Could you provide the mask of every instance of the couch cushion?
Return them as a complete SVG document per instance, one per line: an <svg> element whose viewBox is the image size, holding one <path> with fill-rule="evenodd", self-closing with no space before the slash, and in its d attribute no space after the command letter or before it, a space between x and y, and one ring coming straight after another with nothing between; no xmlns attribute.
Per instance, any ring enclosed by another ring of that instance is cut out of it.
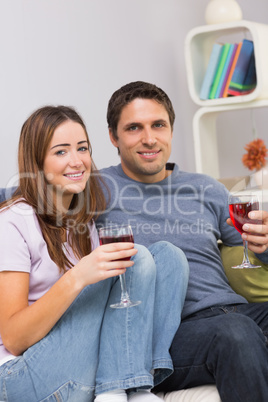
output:
<svg viewBox="0 0 268 402"><path fill-rule="evenodd" d="M11 196L16 189L16 187L12 187L8 188L0 188L0 203L5 200L11 197Z"/></svg>
<svg viewBox="0 0 268 402"><path fill-rule="evenodd" d="M225 272L230 284L234 291L246 298L250 302L261 302L268 301L268 265L260 261L253 252L249 250L249 258L252 263L256 265L261 265L261 268L255 269L233 269L231 266L241 264L243 257L243 247L230 247L223 245L220 246L222 260Z"/></svg>
<svg viewBox="0 0 268 402"><path fill-rule="evenodd" d="M188 389L177 391L169 392L164 395L163 393L156 394L166 402L221 402L217 389L215 385L204 385Z"/></svg>

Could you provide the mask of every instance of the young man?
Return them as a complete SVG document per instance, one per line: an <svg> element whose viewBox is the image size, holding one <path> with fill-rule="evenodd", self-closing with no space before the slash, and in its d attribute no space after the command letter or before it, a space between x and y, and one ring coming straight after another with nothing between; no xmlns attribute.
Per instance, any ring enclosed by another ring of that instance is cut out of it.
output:
<svg viewBox="0 0 268 402"><path fill-rule="evenodd" d="M268 321L268 303L248 303L246 299L234 292L229 284L223 268L217 242L220 238L224 244L231 246L242 245L241 235L230 225L228 206L228 193L224 186L209 176L181 171L176 164L167 163L170 156L175 116L171 102L166 94L159 88L152 84L141 82L134 82L124 86L114 93L109 102L107 116L110 138L112 143L118 150L122 164L101 170L110 191L110 200L106 212L98 222L99 226L111 223L129 223L133 228L135 242L148 246L159 240L166 240L181 248L187 256L190 267L189 284L182 316L182 322L174 338L171 350L174 366L174 373L158 387L156 391L171 391L199 385L216 383L222 402L254 401L263 402L267 400L268 392L268 353L267 349ZM268 262L268 212L254 212L254 218L262 219L262 225L246 224L243 228L243 239L247 239L251 250L264 262Z"/></svg>

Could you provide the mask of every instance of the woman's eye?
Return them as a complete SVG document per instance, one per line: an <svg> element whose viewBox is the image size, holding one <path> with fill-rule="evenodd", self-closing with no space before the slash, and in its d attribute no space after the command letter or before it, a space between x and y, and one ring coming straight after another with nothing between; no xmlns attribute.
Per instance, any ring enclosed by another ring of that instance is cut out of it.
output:
<svg viewBox="0 0 268 402"><path fill-rule="evenodd" d="M60 150L56 152L56 155L60 155L58 156L63 155L65 154L65 151L64 150Z"/></svg>
<svg viewBox="0 0 268 402"><path fill-rule="evenodd" d="M79 148L78 151L82 151L83 152L88 151L88 147L84 146L83 146Z"/></svg>

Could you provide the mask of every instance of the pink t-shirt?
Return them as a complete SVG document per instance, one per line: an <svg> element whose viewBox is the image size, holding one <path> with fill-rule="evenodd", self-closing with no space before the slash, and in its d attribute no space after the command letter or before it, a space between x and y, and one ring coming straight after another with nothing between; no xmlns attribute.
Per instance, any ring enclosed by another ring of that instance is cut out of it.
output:
<svg viewBox="0 0 268 402"><path fill-rule="evenodd" d="M26 204L21 202L5 209L0 212L0 271L12 271L27 272L30 274L29 293L28 297L29 305L33 303L46 293L62 274L57 266L51 259L36 216L32 208ZM14 357L5 349L0 336L0 365ZM96 248L99 244L98 234L95 225L93 224L89 226L91 235L92 249ZM77 261L66 242L65 247L68 252L68 258L75 264Z"/></svg>

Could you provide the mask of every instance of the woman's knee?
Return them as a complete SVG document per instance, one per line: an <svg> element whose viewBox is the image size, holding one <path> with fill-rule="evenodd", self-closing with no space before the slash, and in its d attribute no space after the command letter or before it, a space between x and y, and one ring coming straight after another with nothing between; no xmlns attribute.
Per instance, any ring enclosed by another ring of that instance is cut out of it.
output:
<svg viewBox="0 0 268 402"><path fill-rule="evenodd" d="M135 243L135 247L138 251L137 254L131 259L134 261L133 272L134 274L139 275L140 278L144 276L148 277L150 276L154 278L156 275L156 267L155 262L152 255L148 249L144 246Z"/></svg>
<svg viewBox="0 0 268 402"><path fill-rule="evenodd" d="M184 262L188 261L187 260L183 250L169 242L165 241L162 240L155 243L150 246L149 245L149 250L154 254L159 254L167 256L174 257L180 259Z"/></svg>
<svg viewBox="0 0 268 402"><path fill-rule="evenodd" d="M170 271L179 271L187 280L189 276L189 265L186 257L184 253L181 249L169 242L165 241L159 241L150 246L149 249L153 256L156 262L160 263L164 263Z"/></svg>

